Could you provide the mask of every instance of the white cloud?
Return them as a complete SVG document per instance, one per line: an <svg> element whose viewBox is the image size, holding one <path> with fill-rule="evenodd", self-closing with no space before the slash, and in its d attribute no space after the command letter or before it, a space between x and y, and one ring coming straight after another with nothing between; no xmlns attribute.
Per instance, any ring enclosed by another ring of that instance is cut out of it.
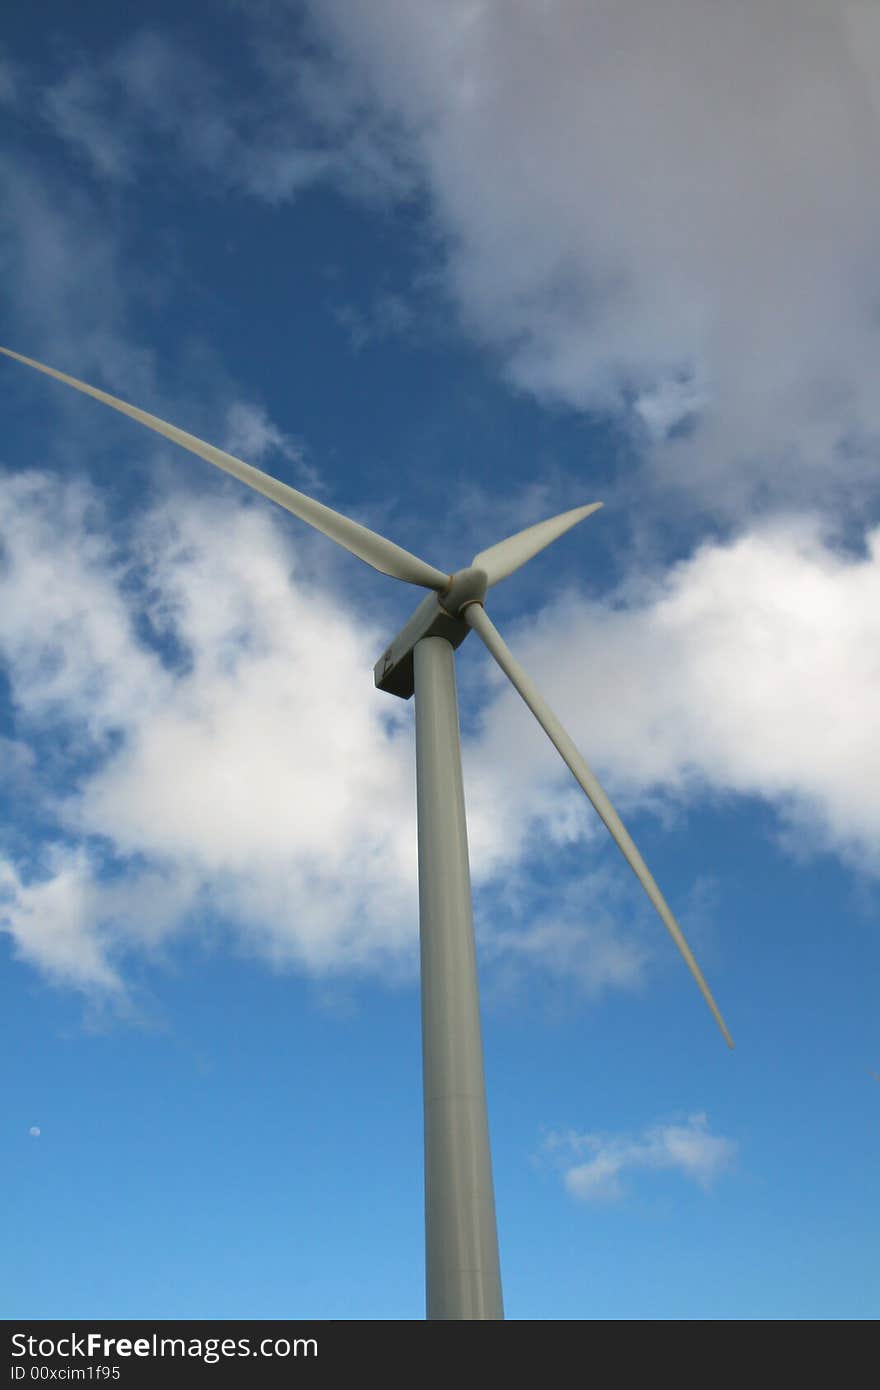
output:
<svg viewBox="0 0 880 1390"><path fill-rule="evenodd" d="M602 1203L618 1202L626 1193L624 1179L637 1170L674 1171L708 1190L716 1179L731 1168L737 1147L731 1140L710 1134L706 1114L699 1113L690 1116L684 1123L665 1123L650 1127L639 1137L553 1132L545 1140L544 1149L562 1169L564 1184L570 1195L579 1200Z"/></svg>
<svg viewBox="0 0 880 1390"><path fill-rule="evenodd" d="M246 950L316 972L412 968L417 922L411 710L372 689L371 666L387 638L346 601L309 577L285 523L260 505L175 497L142 513L125 546L116 542L90 489L27 473L2 480L4 522L0 648L7 664L18 728L2 749L18 780L56 821L58 838L36 858L22 859L10 840L3 858L3 921L23 957L78 986L121 990L127 952L155 949L205 911ZM623 811L669 806L707 793L762 795L799 834L800 851L827 847L877 872L879 753L873 731L880 658L880 532L871 533L864 556L840 554L810 519L791 518L700 549L662 579L645 573L599 603L570 594L511 639ZM487 893L497 905L484 942L500 976L518 977L534 965L596 997L608 989L643 987L661 929L648 936L620 897L617 856L597 873L593 853L608 854L606 833L516 695L491 674L479 723L464 746L471 849L478 908ZM585 842L584 869L550 898L524 872L533 860ZM583 924L584 899L593 903L589 931ZM677 903L686 932L692 909Z"/></svg>
<svg viewBox="0 0 880 1390"><path fill-rule="evenodd" d="M86 487L59 485L43 475L24 473L2 479L2 585L4 601L0 647L13 672L13 692L27 720L59 719L76 724L79 735L98 742L127 723L134 706L148 712L165 697L168 682L160 666L133 641L130 614L118 585L124 575L97 501Z"/></svg>
<svg viewBox="0 0 880 1390"><path fill-rule="evenodd" d="M798 827L801 850L831 849L865 871L880 873L880 754L876 713L880 668L880 528L868 533L864 554L843 553L813 517L789 517L756 527L727 542L707 542L663 577L633 573L620 591L595 602L570 593L511 639L528 670L539 674L543 691L614 796L626 807L652 791L677 800L705 793L757 795L776 806L787 825ZM508 776L525 776L543 755L520 701L506 687L497 685L480 754L488 763L515 747L518 755Z"/></svg>
<svg viewBox="0 0 880 1390"><path fill-rule="evenodd" d="M3 480L5 558L0 646L8 664L13 699L48 779L60 761L76 787L50 797L64 839L27 873L4 860L4 922L23 956L75 984L117 987L116 956L133 946L154 944L201 903L255 951L321 971L411 959L416 929L412 758L406 711L372 689L371 668L383 640L357 615L301 578L271 514L262 508L173 501L146 514L123 566L95 524L97 505L90 491L31 474Z"/></svg>
<svg viewBox="0 0 880 1390"><path fill-rule="evenodd" d="M20 957L36 966L53 979L82 988L96 988L117 992L122 982L108 959L95 917L95 888L91 866L85 854L59 852L50 856L49 875L45 879L27 884L22 882L14 866L0 858L0 925L12 938Z"/></svg>
<svg viewBox="0 0 880 1390"><path fill-rule="evenodd" d="M689 494L717 513L730 515L769 497L784 502L876 496L880 407L874 368L880 336L880 281L875 250L880 232L880 183L876 174L880 56L875 6L829 6L825 0L751 0L737 6L680 0L659 7L650 0L548 0L541 5L503 0L441 0L428 7L381 0L353 11L343 0L321 0L314 17L372 86L377 106L403 123L426 180L437 228L444 234L446 283L469 330L499 351L511 380L542 398L585 410L636 411L647 423L657 489Z"/></svg>

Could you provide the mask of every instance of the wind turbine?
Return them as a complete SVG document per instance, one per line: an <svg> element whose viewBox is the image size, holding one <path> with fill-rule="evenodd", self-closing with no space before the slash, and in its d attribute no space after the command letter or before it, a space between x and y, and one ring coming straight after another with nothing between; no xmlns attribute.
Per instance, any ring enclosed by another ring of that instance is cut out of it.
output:
<svg viewBox="0 0 880 1390"><path fill-rule="evenodd" d="M615 810L568 734L506 645L484 609L487 591L600 507L601 502L581 506L530 527L476 554L470 566L449 575L354 521L200 439L79 380L3 347L1 352L102 402L203 458L274 501L383 574L430 590L379 660L374 672L377 687L405 699L415 694L421 983L425 1149L426 1296L428 1319L501 1319L503 1310L486 1102L453 651L474 629L551 740L598 813L650 899L684 959L730 1048L734 1044L702 973L670 909Z"/></svg>

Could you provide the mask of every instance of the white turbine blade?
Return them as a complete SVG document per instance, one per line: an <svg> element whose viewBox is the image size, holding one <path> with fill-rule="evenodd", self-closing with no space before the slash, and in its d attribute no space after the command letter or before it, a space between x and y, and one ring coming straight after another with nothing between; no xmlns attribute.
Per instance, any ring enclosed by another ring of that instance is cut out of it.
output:
<svg viewBox="0 0 880 1390"><path fill-rule="evenodd" d="M723 1019L690 948L673 915L631 838L594 775L557 718L512 654L480 604L474 602L465 608L463 615L470 626L479 633L492 655L544 729L599 814L654 906L688 966L729 1046L734 1045Z"/></svg>
<svg viewBox="0 0 880 1390"><path fill-rule="evenodd" d="M471 566L483 570L488 576L489 587L513 573L535 555L582 520L600 508L603 504L598 502L570 510L527 528L503 540L475 556Z"/></svg>
<svg viewBox="0 0 880 1390"><path fill-rule="evenodd" d="M229 454L166 422L107 393L4 347L1 352L100 401L211 463L275 502L383 574L420 586L439 591L448 587L450 577L392 542Z"/></svg>

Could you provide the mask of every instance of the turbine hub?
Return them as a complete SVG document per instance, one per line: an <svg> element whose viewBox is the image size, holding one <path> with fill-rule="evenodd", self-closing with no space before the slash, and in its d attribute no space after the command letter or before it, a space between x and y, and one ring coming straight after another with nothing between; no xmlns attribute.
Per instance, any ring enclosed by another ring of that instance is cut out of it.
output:
<svg viewBox="0 0 880 1390"><path fill-rule="evenodd" d="M485 570L471 566L460 570L453 575L449 585L438 597L441 606L451 617L459 617L468 605L474 603L482 604L488 587L488 576Z"/></svg>

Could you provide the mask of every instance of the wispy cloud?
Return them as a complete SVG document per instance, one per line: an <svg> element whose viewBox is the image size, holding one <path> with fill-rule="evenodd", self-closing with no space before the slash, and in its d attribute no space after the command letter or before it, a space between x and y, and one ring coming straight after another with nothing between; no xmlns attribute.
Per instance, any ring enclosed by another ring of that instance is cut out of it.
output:
<svg viewBox="0 0 880 1390"><path fill-rule="evenodd" d="M157 141L171 146L178 162L202 167L226 184L242 181L251 190L273 202L291 196L321 173L328 157L308 148L297 148L293 139L273 140L267 130L244 129L247 116L234 101L224 101L219 78L191 48L175 44L167 33L144 29L102 59L69 67L43 94L43 113L57 135L76 150L99 177L119 181L131 181L157 156Z"/></svg>
<svg viewBox="0 0 880 1390"><path fill-rule="evenodd" d="M374 296L368 308L362 309L351 303L343 302L333 306L333 315L346 331L353 350L359 351L368 344L380 341L390 336L400 336L412 327L415 313L410 303L399 294L391 291L383 291Z"/></svg>
<svg viewBox="0 0 880 1390"><path fill-rule="evenodd" d="M131 183L158 160L179 172L194 168L209 176L213 191L231 188L270 204L286 203L317 182L344 186L350 192L373 197L405 192L393 143L382 135L381 122L361 120L364 97L356 78L316 44L308 57L291 42L300 26L289 25L281 49L289 58L285 63L263 29L244 25L238 63L248 85L235 86L171 29L142 28L118 46L86 61L72 59L35 97L44 120L97 178L120 184Z"/></svg>
<svg viewBox="0 0 880 1390"><path fill-rule="evenodd" d="M19 79L17 65L0 51L0 105L11 107L15 105L18 99L19 91Z"/></svg>
<svg viewBox="0 0 880 1390"><path fill-rule="evenodd" d="M705 1190L733 1167L737 1145L729 1139L711 1134L705 1113L697 1113L680 1122L659 1123L648 1128L639 1136L618 1136L603 1134L580 1134L573 1131L554 1131L547 1135L542 1150L562 1172L566 1191L577 1200L600 1203L613 1203L624 1198L627 1191L626 1179L641 1171L669 1171L696 1183Z"/></svg>

